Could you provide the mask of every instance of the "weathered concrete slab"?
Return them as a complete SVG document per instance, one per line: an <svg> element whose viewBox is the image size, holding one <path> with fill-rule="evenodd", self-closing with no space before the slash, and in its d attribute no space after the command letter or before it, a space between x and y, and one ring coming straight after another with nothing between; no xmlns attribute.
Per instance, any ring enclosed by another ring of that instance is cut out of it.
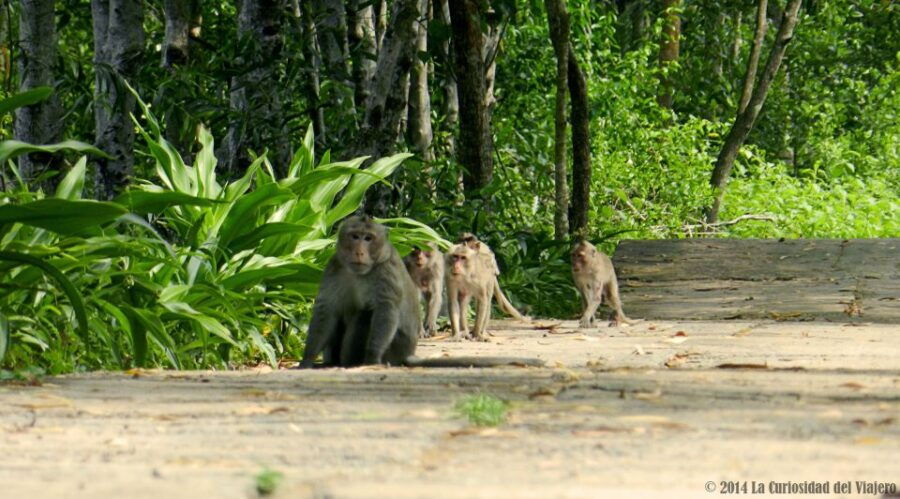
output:
<svg viewBox="0 0 900 499"><path fill-rule="evenodd" d="M772 318L782 320L868 321L900 324L900 239L812 239L798 240L710 239L659 240L647 241L627 240L620 243L613 260L618 275L626 312L632 316L660 319L749 319Z"/></svg>
<svg viewBox="0 0 900 499"><path fill-rule="evenodd" d="M98 373L48 378L42 386L0 385L0 498L56 497L77 498L253 498L254 477L266 466L285 474L274 498L339 497L710 497L707 482L719 490L723 481L744 482L858 481L888 483L900 488L900 347L894 325L758 321L646 321L631 327L578 330L572 320L548 329L526 328L513 322L493 323L491 343L428 341L420 347L420 355L529 355L547 359L548 368L527 368L431 370L378 367L305 371L176 372ZM498 428L473 429L452 410L459 397L487 392L510 402L509 420ZM880 497L855 493L827 497Z"/></svg>

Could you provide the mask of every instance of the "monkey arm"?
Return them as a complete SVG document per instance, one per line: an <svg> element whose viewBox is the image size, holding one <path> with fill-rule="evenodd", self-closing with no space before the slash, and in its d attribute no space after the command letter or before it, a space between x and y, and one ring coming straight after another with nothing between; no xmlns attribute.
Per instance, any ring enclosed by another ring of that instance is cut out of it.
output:
<svg viewBox="0 0 900 499"><path fill-rule="evenodd" d="M314 307L312 316L308 330L306 343L303 358L300 365L301 368L311 368L316 358L333 339L339 324L339 316L338 311L332 309L327 303L317 300Z"/></svg>
<svg viewBox="0 0 900 499"><path fill-rule="evenodd" d="M369 337L367 342L364 360L364 364L380 364L398 329L400 322L400 310L396 303L387 302L375 303L375 309L372 314Z"/></svg>

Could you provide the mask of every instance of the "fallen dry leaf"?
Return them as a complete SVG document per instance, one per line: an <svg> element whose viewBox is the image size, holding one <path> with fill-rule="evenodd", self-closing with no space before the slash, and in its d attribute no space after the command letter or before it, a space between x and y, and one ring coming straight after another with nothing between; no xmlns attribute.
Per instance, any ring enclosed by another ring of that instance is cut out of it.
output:
<svg viewBox="0 0 900 499"><path fill-rule="evenodd" d="M861 390L865 388L865 386L859 383L855 382L847 382L840 385L838 386L855 390Z"/></svg>
<svg viewBox="0 0 900 499"><path fill-rule="evenodd" d="M682 337L687 336L686 332L681 330L680 330L673 335L673 336L678 337Z"/></svg>
<svg viewBox="0 0 900 499"><path fill-rule="evenodd" d="M752 328L750 327L744 327L732 334L732 336L739 337L745 336L749 334L752 330Z"/></svg>
<svg viewBox="0 0 900 499"><path fill-rule="evenodd" d="M289 408L282 406L273 407L261 406L248 406L236 410L234 413L241 416L256 415L267 415L276 413L289 412Z"/></svg>
<svg viewBox="0 0 900 499"><path fill-rule="evenodd" d="M630 432L632 429L621 427L616 427L601 425L590 429L578 430L573 430L571 434L581 437L593 437L604 436L610 433L615 433Z"/></svg>
<svg viewBox="0 0 900 499"><path fill-rule="evenodd" d="M689 339L684 336L677 336L675 337L668 338L661 340L665 343L672 344L681 344Z"/></svg>

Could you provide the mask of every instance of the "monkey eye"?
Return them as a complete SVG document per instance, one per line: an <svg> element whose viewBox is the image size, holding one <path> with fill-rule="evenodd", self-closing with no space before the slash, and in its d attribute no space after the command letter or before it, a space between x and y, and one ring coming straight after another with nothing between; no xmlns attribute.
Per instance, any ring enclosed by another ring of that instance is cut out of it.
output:
<svg viewBox="0 0 900 499"><path fill-rule="evenodd" d="M368 242L372 240L374 238L369 234L368 234L364 236L364 240Z"/></svg>

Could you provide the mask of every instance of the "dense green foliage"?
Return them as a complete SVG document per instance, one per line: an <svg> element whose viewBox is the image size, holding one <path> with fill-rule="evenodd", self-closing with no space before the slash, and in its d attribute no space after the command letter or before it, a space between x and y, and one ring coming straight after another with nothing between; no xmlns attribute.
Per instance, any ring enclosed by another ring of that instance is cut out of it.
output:
<svg viewBox="0 0 900 499"><path fill-rule="evenodd" d="M449 151L456 128L447 124L446 99L439 85L448 65L431 51L418 55L436 66L431 90L435 161L428 163L400 154L380 159L362 171L363 158L351 159L357 122L345 119L349 99L333 99L347 90L327 77L322 84L322 100L339 104L324 108L331 150L315 158L305 83L310 69L295 20L289 27L273 85L290 96L281 118L296 151L290 164L270 164L264 144L250 154L256 159L240 178L224 179L216 169L213 137L224 137L230 120L229 81L244 70L239 61L248 41L235 36L236 2L203 2L203 34L187 64L175 71L160 67L158 50L165 30L161 2L145 2L146 45L139 74L131 83L148 102L137 121L140 135L135 179L130 189L111 202L93 202L92 159L104 153L75 140L38 147L11 141L0 142L0 366L16 369L36 365L53 372L138 366L215 367L297 357L302 350L302 333L323 263L331 256L334 224L357 208L367 188L391 177L397 218L387 220L401 253L417 242L474 231L494 249L503 272L500 281L512 301L534 316L570 317L577 306L568 263L569 242L553 239L553 116L555 63L542 1L507 1L497 23L502 29L491 123L495 150L493 182L480 193L488 202L466 199L459 187L461 168ZM589 238L610 253L621 238L705 237L899 237L900 228L900 5L882 0L821 0L806 2L784 64L731 176L720 219L737 223L711 227L701 223L711 199L710 173L734 118L753 31L754 1L685 0L680 55L674 71L675 101L671 112L657 105L661 19L656 1L641 14L650 22L644 33L633 33L633 21L612 2L568 0L574 48L588 81L593 168ZM64 136L89 142L93 132L93 53L89 1L57 1L59 39L55 92L64 107ZM14 158L37 149L66 159L58 187L46 192L21 180ZM4 75L0 95L0 139L11 139L11 110L47 98L47 88L17 94L16 74ZM5 16L3 47L13 47L17 7L5 2ZM449 37L447 25L430 23L431 48ZM245 127L251 135L267 127L250 112Z"/></svg>

